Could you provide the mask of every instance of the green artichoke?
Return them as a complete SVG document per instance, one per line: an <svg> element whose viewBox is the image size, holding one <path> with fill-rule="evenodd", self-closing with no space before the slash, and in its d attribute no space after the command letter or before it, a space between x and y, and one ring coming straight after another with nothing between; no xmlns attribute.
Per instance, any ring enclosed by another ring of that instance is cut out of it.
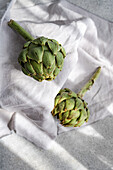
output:
<svg viewBox="0 0 113 170"><path fill-rule="evenodd" d="M41 37L34 40L27 42L24 46L24 48L20 54L18 60L21 66L22 66L22 70L25 74L30 76L34 78L39 81L46 80L51 80L55 79L58 74L62 69L65 56L66 56L64 48L55 40L54 39L50 39L43 37Z"/></svg>
<svg viewBox="0 0 113 170"><path fill-rule="evenodd" d="M43 80L52 80L56 78L56 77L62 69L63 68L64 58L66 57L66 53L64 48L63 48L61 44L59 44L56 40L43 37L38 37L40 38L35 39L18 24L15 21L11 20L8 23L9 26L15 30L28 41L25 43L23 49L20 54L18 58L18 60L21 66L23 73L34 78L35 79L41 82Z"/></svg>
<svg viewBox="0 0 113 170"><path fill-rule="evenodd" d="M52 115L55 116L59 119L61 124L66 127L78 127L82 125L83 123L88 121L90 114L90 112L87 106L88 105L82 98L86 92L88 90L89 90L94 83L94 82L97 78L100 72L101 68L102 67L98 67L96 71L88 82L81 90L78 94L75 93L69 89L68 88L62 89L60 91L55 98L54 110L53 108L52 113Z"/></svg>

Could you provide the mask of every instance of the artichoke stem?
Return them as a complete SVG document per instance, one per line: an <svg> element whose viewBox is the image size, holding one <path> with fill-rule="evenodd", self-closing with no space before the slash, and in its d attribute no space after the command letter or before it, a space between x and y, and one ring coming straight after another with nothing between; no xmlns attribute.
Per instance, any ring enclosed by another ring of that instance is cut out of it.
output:
<svg viewBox="0 0 113 170"><path fill-rule="evenodd" d="M11 19L8 23L9 26L17 32L27 41L33 40L34 38L25 30L21 27L18 23Z"/></svg>
<svg viewBox="0 0 113 170"><path fill-rule="evenodd" d="M83 87L77 95L81 98L83 97L88 90L90 90L90 89L93 85L95 81L98 77L100 73L101 69L101 67L98 67L95 72L89 80Z"/></svg>

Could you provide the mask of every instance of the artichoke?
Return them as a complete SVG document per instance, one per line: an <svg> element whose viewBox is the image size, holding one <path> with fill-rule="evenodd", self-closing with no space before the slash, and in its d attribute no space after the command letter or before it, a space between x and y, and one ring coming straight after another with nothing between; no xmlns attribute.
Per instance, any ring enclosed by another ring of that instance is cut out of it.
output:
<svg viewBox="0 0 113 170"><path fill-rule="evenodd" d="M63 49L62 45L57 42L57 41L53 39L49 39L45 37L40 37L35 39L28 33L18 24L15 21L11 20L8 23L9 26L15 30L28 41L24 44L23 49L20 54L18 58L18 60L21 66L23 73L34 78L35 79L41 82L41 81L46 80L52 80L56 78L56 77L62 69L63 68L64 58L66 57L66 53L64 47Z"/></svg>
<svg viewBox="0 0 113 170"><path fill-rule="evenodd" d="M94 82L97 78L100 72L101 68L102 67L98 67L96 71L91 78L85 85L78 94L74 93L74 92L67 88L61 89L60 91L55 98L54 110L53 108L52 113L52 115L57 117L60 121L61 124L66 127L78 127L82 125L83 124L88 121L90 114L90 112L87 106L88 104L82 99L86 92L91 88L94 83Z"/></svg>

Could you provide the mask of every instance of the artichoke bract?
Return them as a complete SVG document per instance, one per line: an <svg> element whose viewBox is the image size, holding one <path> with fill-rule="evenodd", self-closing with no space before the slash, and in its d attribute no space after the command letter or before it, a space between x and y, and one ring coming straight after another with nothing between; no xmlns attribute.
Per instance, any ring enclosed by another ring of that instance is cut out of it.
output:
<svg viewBox="0 0 113 170"><path fill-rule="evenodd" d="M24 44L23 49L20 54L18 58L18 60L21 66L23 73L34 78L35 79L41 82L43 80L52 80L56 78L56 77L62 69L63 68L64 58L66 57L66 53L64 48L63 48L61 44L59 44L56 40L52 39L49 39L45 37L40 37L35 39L18 24L13 20L10 20L8 23L9 26L15 30L23 37L28 41Z"/></svg>
<svg viewBox="0 0 113 170"><path fill-rule="evenodd" d="M82 125L89 120L90 112L87 105L88 105L83 99L83 97L87 91L88 90L91 88L94 83L95 79L96 80L100 73L101 67L98 67L96 71L91 78L80 91L78 94L77 94L69 89L67 88L61 89L55 98L54 110L53 108L52 113L52 115L57 117L60 121L61 124L66 127L78 127Z"/></svg>

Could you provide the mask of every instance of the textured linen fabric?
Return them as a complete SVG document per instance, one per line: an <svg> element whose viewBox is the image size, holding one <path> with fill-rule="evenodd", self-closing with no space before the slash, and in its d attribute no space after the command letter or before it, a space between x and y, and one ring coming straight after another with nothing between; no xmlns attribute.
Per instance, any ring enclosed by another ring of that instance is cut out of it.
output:
<svg viewBox="0 0 113 170"><path fill-rule="evenodd" d="M101 66L101 73L99 77L93 86L90 91L88 91L84 98L88 103L89 111L90 109L90 114L89 121L82 126L90 124L104 118L109 115L113 115L113 56L112 58L113 52L113 48L112 50L113 42L113 23L104 20L72 4L67 5L67 3L65 2L68 7L69 10L71 10L76 13L77 17L79 15L89 18L89 21L87 18L87 30L84 37L82 39L78 48L78 61L75 68L74 68L63 87L67 87L76 92L78 92L91 76L94 71L95 71L96 67ZM59 128L59 133L73 129L74 128L65 128L58 124Z"/></svg>
<svg viewBox="0 0 113 170"><path fill-rule="evenodd" d="M112 46L113 42L112 37L113 33L111 24L103 20L91 15L92 20L89 17L87 12L85 12L74 5L66 1L41 2L39 1L24 1L19 0L17 1L12 1L8 9L2 19L0 31L1 35L0 44L0 107L1 105L0 114L0 135L1 137L5 135L10 134L10 130L14 130L18 134L24 137L38 146L47 149L51 147L52 141L59 133L73 129L75 128L65 128L60 125L58 121L54 119L50 113L54 106L54 99L59 90L63 87L67 87L76 92L81 88L98 66L102 66L102 72L91 91L84 97L89 104L89 107L91 114L88 124L103 118L112 113L113 106L112 99L113 69L112 66ZM50 82L44 81L40 83L30 77L26 76L21 72L20 67L17 61L18 56L25 41L16 33L7 26L7 23L11 18L15 20L35 37L44 35L43 36L56 39L58 41L63 45L66 50L67 55L65 59L63 69L59 74L56 79Z"/></svg>
<svg viewBox="0 0 113 170"><path fill-rule="evenodd" d="M1 91L0 102L1 108L11 112L15 112L9 122L8 126L11 130L15 130L17 134L23 136L33 142L37 145L44 148L48 148L50 144L51 139L54 139L57 135L57 126L54 119L51 114L51 110L53 109L54 105L54 99L56 95L59 91L65 82L68 76L76 64L78 56L77 53L77 47L79 42L83 36L86 30L87 26L84 22L88 19L83 19L84 21L77 21L73 19L70 20L65 14L66 12L58 1L56 2L42 3L37 5L33 4L26 6L19 1L18 2L22 6L15 6L12 0L11 7L7 11L2 20L1 25L1 60L0 64L1 80L0 87L1 85ZM67 54L66 58L64 62L64 66L62 70L54 81L47 81L39 82L35 80L30 77L24 75L21 70L17 60L19 54L25 41L6 24L11 18L18 22L21 25L35 37L39 36L43 36L55 39L62 44L65 49ZM71 10L69 16L72 17Z"/></svg>

